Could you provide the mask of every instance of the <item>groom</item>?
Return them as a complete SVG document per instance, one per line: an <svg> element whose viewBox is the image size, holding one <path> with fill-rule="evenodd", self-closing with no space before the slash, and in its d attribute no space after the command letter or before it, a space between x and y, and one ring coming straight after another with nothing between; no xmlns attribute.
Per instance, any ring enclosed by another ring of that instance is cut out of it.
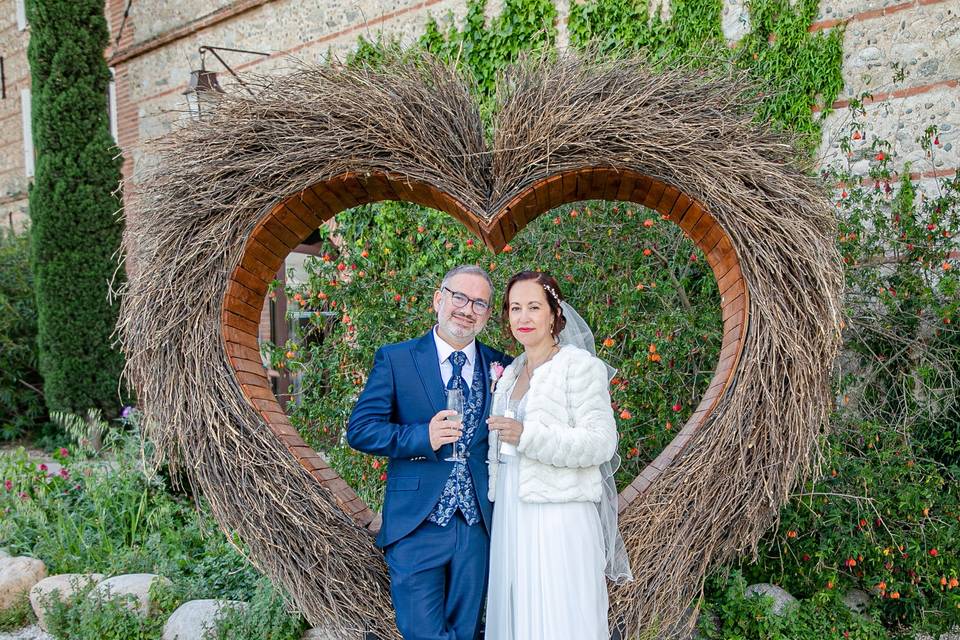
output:
<svg viewBox="0 0 960 640"><path fill-rule="evenodd" d="M477 638L487 579L491 506L487 498L488 474L486 461L491 363L507 364L513 359L475 340L491 315L493 287L489 275L476 265L462 265L447 273L432 300L438 321L428 334L405 342L383 346L377 351L372 371L351 416L347 432L348 443L358 451L390 457L381 529L376 543L384 549L398 627L405 640L472 640ZM445 419L456 412L446 410L446 389L461 388L465 397L462 425ZM456 441L466 449L466 463L448 461Z"/></svg>

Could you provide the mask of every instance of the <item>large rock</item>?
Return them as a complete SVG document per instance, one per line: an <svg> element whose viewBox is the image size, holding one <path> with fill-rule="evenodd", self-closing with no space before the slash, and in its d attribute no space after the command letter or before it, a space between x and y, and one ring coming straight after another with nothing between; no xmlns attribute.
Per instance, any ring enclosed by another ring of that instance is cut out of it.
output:
<svg viewBox="0 0 960 640"><path fill-rule="evenodd" d="M747 587L744 592L744 597L749 598L757 594L769 597L773 599L773 603L770 608L770 612L776 615L783 615L789 607L795 606L798 601L790 593L779 587L768 583L759 583Z"/></svg>
<svg viewBox="0 0 960 640"><path fill-rule="evenodd" d="M169 584L169 579L159 575L142 573L144 574L129 574L112 577L102 581L91 591L88 597L95 598L114 597L129 595L133 596L135 600L132 610L145 617L151 613L151 604L148 591L155 581L160 581Z"/></svg>
<svg viewBox="0 0 960 640"><path fill-rule="evenodd" d="M97 584L105 577L101 574L60 574L45 578L33 586L29 595L31 605L42 629L47 630L46 610L55 596L61 602L66 601L78 591L82 590L92 583Z"/></svg>
<svg viewBox="0 0 960 640"><path fill-rule="evenodd" d="M204 640L208 631L214 629L217 621L224 613L227 608L245 608L248 604L238 601L205 599L185 602L172 613L164 626L161 640Z"/></svg>
<svg viewBox="0 0 960 640"><path fill-rule="evenodd" d="M23 556L17 557L8 557L0 559L0 611L11 608L21 597L29 592L31 588L47 575L46 567L41 560Z"/></svg>
<svg viewBox="0 0 960 640"><path fill-rule="evenodd" d="M864 615L869 610L871 603L871 596L864 591L857 589L853 589L846 593L842 599L843 604L853 613Z"/></svg>

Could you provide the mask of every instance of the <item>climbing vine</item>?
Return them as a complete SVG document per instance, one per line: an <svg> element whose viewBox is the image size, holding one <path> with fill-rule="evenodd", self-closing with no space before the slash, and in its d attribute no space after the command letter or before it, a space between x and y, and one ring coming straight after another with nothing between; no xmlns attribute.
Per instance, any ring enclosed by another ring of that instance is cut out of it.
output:
<svg viewBox="0 0 960 640"><path fill-rule="evenodd" d="M820 119L842 90L842 26L827 32L809 30L817 13L818 0L751 0L747 6L750 30L738 41L728 45L722 29L723 0L673 0L665 10L642 0L590 0L582 4L572 1L567 25L571 47L605 57L643 54L654 65L708 65L719 62L730 63L754 75L763 93L757 117L798 135L802 144L812 151L820 141ZM498 17L485 21L486 0L469 0L462 29L453 22L445 28L432 16L416 45L445 60L454 61L474 78L485 118L492 108L497 72L525 51L551 51L556 47L558 14L552 0L506 0ZM373 63L388 50L400 51L398 42L372 42L362 38L351 60Z"/></svg>
<svg viewBox="0 0 960 640"><path fill-rule="evenodd" d="M592 47L601 54L611 56L631 55L641 51L655 64L671 64L698 56L714 58L724 50L725 44L721 24L722 0L678 0L670 4L671 17L665 18L659 10L652 13L648 3L635 0L592 0L584 4L572 4L568 26L571 44L578 49Z"/></svg>
<svg viewBox="0 0 960 640"><path fill-rule="evenodd" d="M484 16L486 0L470 0L463 29L458 29L452 24L444 34L436 20L432 18L428 21L425 34L420 38L420 43L426 50L443 59L459 62L461 66L470 71L477 84L478 91L486 101L492 98L496 88L496 76L498 71L518 58L521 52L550 49L555 45L557 12L551 0L506 0L502 12L487 25Z"/></svg>
<svg viewBox="0 0 960 640"><path fill-rule="evenodd" d="M820 124L811 107L817 106L822 114L831 105L842 89L842 26L827 33L808 31L817 13L818 0L801 0L795 4L787 0L751 0L748 5L750 32L728 48L722 29L722 0L674 0L670 5L671 17L664 19L659 11L651 13L648 3L635 0L592 0L584 4L572 4L568 26L572 45L581 50L592 47L603 55L616 56L642 52L655 64L702 64L725 59L748 72L758 80L764 93L757 116L783 129L796 132L811 151L819 142Z"/></svg>

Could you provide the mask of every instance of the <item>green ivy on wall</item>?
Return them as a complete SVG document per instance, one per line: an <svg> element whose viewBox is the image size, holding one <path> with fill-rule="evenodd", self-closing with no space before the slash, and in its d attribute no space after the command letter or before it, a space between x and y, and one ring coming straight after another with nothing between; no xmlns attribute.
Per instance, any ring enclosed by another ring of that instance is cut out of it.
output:
<svg viewBox="0 0 960 640"><path fill-rule="evenodd" d="M475 81L482 116L488 123L494 106L497 72L518 59L521 53L535 51L551 51L555 48L557 32L556 25L557 11L551 0L506 0L499 15L487 23L485 16L486 0L468 0L463 29L458 29L449 15L449 26L445 29L433 16L427 21L425 33L420 37L414 51L422 49L445 61L454 62ZM356 51L349 56L348 63L376 64L386 55L405 55L399 41L370 41L361 37Z"/></svg>
<svg viewBox="0 0 960 640"><path fill-rule="evenodd" d="M651 15L648 3L634 0L593 0L584 4L572 3L568 25L571 45L581 50L591 47L603 55L616 56L631 55L641 51L654 63L673 63L692 56L704 55L714 58L724 51L725 43L721 26L722 0L677 0L670 5L671 17L665 20L658 11Z"/></svg>
<svg viewBox="0 0 960 640"><path fill-rule="evenodd" d="M738 64L763 80L770 95L761 103L759 117L796 132L813 148L820 143L820 125L812 110L815 104L825 115L843 88L842 66L843 52L843 27L838 27L827 33L822 30L812 34L809 29L817 14L819 0L799 0L794 5L788 0L757 0L749 4L752 30L738 43L736 51Z"/></svg>
<svg viewBox="0 0 960 640"><path fill-rule="evenodd" d="M723 0L672 0L666 19L645 0L589 0L583 4L572 1L567 25L572 48L605 57L643 54L655 65L731 63L755 76L763 92L757 118L797 134L801 142L812 151L820 140L820 122L816 113L825 114L842 89L843 27L836 27L828 33L808 31L817 14L818 0L751 0L747 6L751 31L729 48L722 30ZM445 29L432 17L417 45L443 59L455 61L475 78L484 116L492 110L497 72L526 51L553 50L557 37L557 10L551 0L506 0L499 15L487 22L484 15L486 0L469 0L462 29L453 24ZM387 51L401 52L399 42L375 43L362 38L351 61L374 62Z"/></svg>
<svg viewBox="0 0 960 640"><path fill-rule="evenodd" d="M496 89L496 76L498 71L514 61L525 51L547 50L555 47L557 10L550 0L506 0L502 12L487 25L484 14L486 0L469 0L464 27L461 31L452 24L445 35L436 20L431 17L426 26L426 33L420 38L420 45L430 52L445 60L456 61L471 72L481 96L485 100L491 99Z"/></svg>
<svg viewBox="0 0 960 640"><path fill-rule="evenodd" d="M726 53L727 45L721 27L722 0L674 0L670 5L671 18L663 20L657 12L650 16L649 4L635 0L593 0L571 6L569 30L572 45L581 50L591 46L604 55L626 55L643 51L654 64L702 63L726 58L758 79L765 95L760 105L758 117L799 135L802 142L812 149L819 143L820 127L811 106L829 107L843 88L842 58L843 28L836 28L829 33L808 31L817 14L818 0L800 0L794 5L788 0L751 0L747 5L751 30Z"/></svg>

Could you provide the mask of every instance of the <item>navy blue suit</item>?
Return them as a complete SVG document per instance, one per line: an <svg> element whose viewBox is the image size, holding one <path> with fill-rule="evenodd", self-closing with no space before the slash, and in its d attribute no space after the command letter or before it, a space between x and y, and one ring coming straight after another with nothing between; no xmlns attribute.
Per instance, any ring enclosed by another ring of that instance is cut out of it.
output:
<svg viewBox="0 0 960 640"><path fill-rule="evenodd" d="M439 500L454 463L445 461L452 447L448 444L435 452L430 445L429 420L446 406L445 391L432 330L420 338L379 348L376 354L373 369L350 418L346 437L353 448L367 453L389 457L385 501L377 544L383 548L391 576L391 589L399 629L406 640L473 640L477 635L486 586L492 506L487 498L488 474L486 463L488 436L486 417L489 412L489 367L492 362L508 363L513 359L478 342L475 366L481 368L482 389L470 389L484 394L483 416L468 448L468 469L471 474L483 522L470 527L459 514L444 528L426 520Z"/></svg>

